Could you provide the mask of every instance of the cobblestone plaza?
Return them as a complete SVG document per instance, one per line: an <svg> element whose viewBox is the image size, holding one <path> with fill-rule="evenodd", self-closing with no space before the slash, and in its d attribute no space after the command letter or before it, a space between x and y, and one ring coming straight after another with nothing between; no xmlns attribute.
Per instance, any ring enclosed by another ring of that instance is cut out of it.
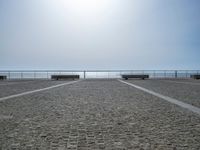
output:
<svg viewBox="0 0 200 150"><path fill-rule="evenodd" d="M200 150L200 117L199 115L177 105L168 102L160 98L120 82L115 79L95 79L89 80L89 79L44 90L38 90L72 81L50 81L46 80L22 81L4 81L0 82L0 98L8 97L9 98L0 100L0 149L3 150L99 150L101 149L110 150ZM145 88L199 108L200 106L200 82L192 80L128 80L128 82ZM25 93L28 91L35 91L31 93ZM19 95L21 92L26 94ZM13 97L9 97L11 95L16 95Z"/></svg>

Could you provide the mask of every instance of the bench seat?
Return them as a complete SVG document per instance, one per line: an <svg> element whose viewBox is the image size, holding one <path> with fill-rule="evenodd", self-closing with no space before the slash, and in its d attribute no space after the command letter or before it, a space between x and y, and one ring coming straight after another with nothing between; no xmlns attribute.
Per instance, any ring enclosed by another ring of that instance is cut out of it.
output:
<svg viewBox="0 0 200 150"><path fill-rule="evenodd" d="M132 74L126 74L122 75L122 78L126 80L128 80L130 78L136 78L143 79L143 80L150 77L148 76L150 75L144 74L134 74L136 75Z"/></svg>
<svg viewBox="0 0 200 150"><path fill-rule="evenodd" d="M196 79L200 79L200 74L194 74L190 76L191 78Z"/></svg>
<svg viewBox="0 0 200 150"><path fill-rule="evenodd" d="M0 76L0 80L6 80L7 78L7 76L1 75Z"/></svg>
<svg viewBox="0 0 200 150"><path fill-rule="evenodd" d="M74 79L72 80L77 79L78 79L81 77L78 75L53 75L52 74L51 79L57 80L61 80Z"/></svg>

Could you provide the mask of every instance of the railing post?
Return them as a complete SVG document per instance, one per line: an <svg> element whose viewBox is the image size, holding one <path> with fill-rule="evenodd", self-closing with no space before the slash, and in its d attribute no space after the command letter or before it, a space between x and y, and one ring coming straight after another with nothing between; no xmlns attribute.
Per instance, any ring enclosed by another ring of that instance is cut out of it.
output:
<svg viewBox="0 0 200 150"><path fill-rule="evenodd" d="M177 78L177 70L175 70L175 78Z"/></svg>
<svg viewBox="0 0 200 150"><path fill-rule="evenodd" d="M8 71L8 78L10 81L10 71Z"/></svg>
<svg viewBox="0 0 200 150"><path fill-rule="evenodd" d="M86 71L84 69L83 74L84 72L84 79L86 79Z"/></svg>
<svg viewBox="0 0 200 150"><path fill-rule="evenodd" d="M23 79L23 72L21 72L21 79Z"/></svg>
<svg viewBox="0 0 200 150"><path fill-rule="evenodd" d="M34 72L34 81L36 78L36 72Z"/></svg>
<svg viewBox="0 0 200 150"><path fill-rule="evenodd" d="M188 76L188 71L186 71L186 79Z"/></svg>

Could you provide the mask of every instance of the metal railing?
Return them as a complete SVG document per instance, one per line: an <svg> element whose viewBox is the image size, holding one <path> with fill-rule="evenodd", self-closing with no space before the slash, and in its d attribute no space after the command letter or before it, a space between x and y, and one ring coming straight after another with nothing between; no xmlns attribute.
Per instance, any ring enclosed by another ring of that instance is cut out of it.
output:
<svg viewBox="0 0 200 150"><path fill-rule="evenodd" d="M121 75L124 74L147 74L151 77L149 78L190 78L190 75L195 74L200 74L200 70L0 70L0 75L8 76L7 77L7 79L51 79L51 75L60 74L76 74L80 75L80 78L88 79L93 78L121 78Z"/></svg>

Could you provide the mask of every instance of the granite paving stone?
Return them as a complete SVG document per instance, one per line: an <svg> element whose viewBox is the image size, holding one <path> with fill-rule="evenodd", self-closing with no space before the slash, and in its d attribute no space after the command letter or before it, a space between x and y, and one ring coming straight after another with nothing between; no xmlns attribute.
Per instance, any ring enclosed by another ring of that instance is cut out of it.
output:
<svg viewBox="0 0 200 150"><path fill-rule="evenodd" d="M5 150L17 149L22 150L85 150L196 150L200 149L200 116L180 107L144 92L124 84L116 80L83 80L74 84L64 86L41 92L31 94L15 98L0 102L0 112L1 116L0 123L0 149Z"/></svg>

